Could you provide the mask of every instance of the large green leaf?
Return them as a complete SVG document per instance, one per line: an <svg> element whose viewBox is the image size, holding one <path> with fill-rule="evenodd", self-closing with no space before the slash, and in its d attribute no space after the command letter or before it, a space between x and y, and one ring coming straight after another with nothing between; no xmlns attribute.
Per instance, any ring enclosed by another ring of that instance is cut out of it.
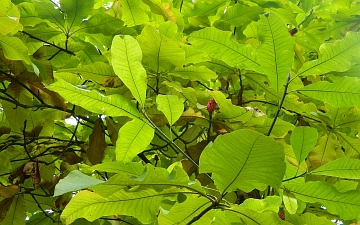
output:
<svg viewBox="0 0 360 225"><path fill-rule="evenodd" d="M223 192L238 189L248 192L256 188L262 190L268 185L278 188L280 186L285 170L283 146L271 138L251 130L238 130L222 136L218 136L214 143L210 143L204 150L200 158L200 173L212 173L215 183L219 190Z"/></svg>
<svg viewBox="0 0 360 225"><path fill-rule="evenodd" d="M103 83L106 78L111 77L116 77L116 75L113 70L111 66L103 62L96 62L94 63L89 65L85 65L81 67L77 68L66 69L58 70L58 72L69 72L77 74L80 74L84 79L89 80L94 80L94 81L99 83Z"/></svg>
<svg viewBox="0 0 360 225"><path fill-rule="evenodd" d="M320 203L331 213L339 215L343 219L348 220L357 218L359 214L358 213L360 210L360 191L356 190L343 193L337 191L335 187L329 184L323 182L317 181L319 182L309 182L303 185L297 184L289 184L284 187L289 190L299 199L306 202L313 203Z"/></svg>
<svg viewBox="0 0 360 225"><path fill-rule="evenodd" d="M94 90L92 91L82 89L72 85L63 80L59 80L46 88L58 92L63 98L72 103L92 112L109 116L128 116L132 118L139 118L140 115L134 104L124 97L117 94L106 96L99 92Z"/></svg>
<svg viewBox="0 0 360 225"><path fill-rule="evenodd" d="M76 32L83 33L89 33L93 34L100 33L105 35L112 34L113 34L122 27L124 23L120 20L114 17L107 14L95 14L87 20L83 21L80 25L75 28L73 32L76 33Z"/></svg>
<svg viewBox="0 0 360 225"><path fill-rule="evenodd" d="M91 12L93 8L94 4L94 0L89 0L85 1L81 0L60 0L61 9L66 15L66 21L67 27L69 30L73 27L81 23Z"/></svg>
<svg viewBox="0 0 360 225"><path fill-rule="evenodd" d="M105 163L98 164L88 168L88 170L92 170L103 171L113 173L125 173L131 175L141 175L145 168L141 163L137 162L131 162L124 164L126 163L120 162L103 162Z"/></svg>
<svg viewBox="0 0 360 225"><path fill-rule="evenodd" d="M258 199L250 198L246 199L243 203L238 206L243 207L244 207L261 213L265 211L272 211L277 213L282 202L280 197L278 196L268 196L264 199Z"/></svg>
<svg viewBox="0 0 360 225"><path fill-rule="evenodd" d="M70 224L78 218L84 218L90 221L93 221L103 216L120 215L126 215L136 217L142 224L147 224L153 221L158 212L160 203L166 196L181 193L176 187L172 189L166 189L160 192L153 189L148 189L137 191L127 192L124 190L119 190L106 198L96 193L87 191L82 191L75 196L69 203L62 213L61 218L66 225Z"/></svg>
<svg viewBox="0 0 360 225"><path fill-rule="evenodd" d="M160 72L165 71L172 69L176 66L181 68L185 59L185 52L181 49L179 45L171 39L159 34L153 26L148 25L143 29L141 33L137 38L142 50L144 57L144 63L148 64L150 68L156 72Z"/></svg>
<svg viewBox="0 0 360 225"><path fill-rule="evenodd" d="M301 126L303 127L295 127L292 132L290 140L295 156L299 165L304 160L305 160L310 151L314 148L317 142L318 134L317 130L315 128L307 127Z"/></svg>
<svg viewBox="0 0 360 225"><path fill-rule="evenodd" d="M0 2L0 34L5 35L9 33L19 24L20 14L18 8L9 0L4 0Z"/></svg>
<svg viewBox="0 0 360 225"><path fill-rule="evenodd" d="M242 25L250 23L252 21L257 20L259 19L259 15L263 12L263 8L255 6L250 7L240 4L234 4L236 5L229 6L226 10L226 11L221 18L221 20L228 21L231 25L236 26L242 26Z"/></svg>
<svg viewBox="0 0 360 225"><path fill-rule="evenodd" d="M217 78L217 76L215 72L211 70L204 66L197 66L189 65L191 66L177 68L174 70L169 72L169 74L185 79L188 79L194 81L198 81L205 82L211 80L209 79L213 79Z"/></svg>
<svg viewBox="0 0 360 225"><path fill-rule="evenodd" d="M336 107L347 107L349 108L355 106L360 106L360 81L358 78L350 77L344 77L332 83L325 81L317 82L313 84L304 87L298 90L299 93L303 94L308 96L325 102Z"/></svg>
<svg viewBox="0 0 360 225"><path fill-rule="evenodd" d="M359 159L347 158L339 158L326 164L312 171L311 170L311 174L318 175L322 175L331 176L350 179L360 179L360 161Z"/></svg>
<svg viewBox="0 0 360 225"><path fill-rule="evenodd" d="M126 35L123 39L118 36L114 37L111 48L112 57L112 65L115 72L129 89L135 98L141 106L144 106L146 97L146 90L147 86L146 81L146 72L141 63L142 57L142 53L139 45L133 37Z"/></svg>
<svg viewBox="0 0 360 225"><path fill-rule="evenodd" d="M293 40L287 30L286 24L274 13L271 13L266 16L262 16L259 22L258 27L258 37L261 44L257 50L258 56L258 60L265 72L268 77L271 84L278 93L286 82L286 79L291 69L294 57Z"/></svg>
<svg viewBox="0 0 360 225"><path fill-rule="evenodd" d="M184 105L183 103L177 96L173 95L158 95L156 98L156 102L158 106L158 109L163 112L171 126L179 119L182 114L184 110Z"/></svg>
<svg viewBox="0 0 360 225"><path fill-rule="evenodd" d="M116 155L116 160L122 162L129 162L138 154L145 150L145 149L150 143L154 136L154 129L148 124L139 119L135 119L132 121L128 122L120 128L119 133L119 137L116 143L116 147L115 151Z"/></svg>
<svg viewBox="0 0 360 225"><path fill-rule="evenodd" d="M212 202L207 198L190 195L189 197L188 195L185 201L181 203L177 202L171 209L169 212L165 213L162 211L158 218L159 224L187 224L196 216L203 211L208 207L211 206Z"/></svg>
<svg viewBox="0 0 360 225"><path fill-rule="evenodd" d="M336 159L336 153L335 151L337 143L335 135L332 133L327 134L329 135L325 134L319 138L318 142L314 149L310 152L308 156L308 160L309 160L313 169L317 168L327 163Z"/></svg>
<svg viewBox="0 0 360 225"><path fill-rule="evenodd" d="M63 179L61 179L57 185L55 187L54 196L58 196L68 192L76 191L96 185L105 182L86 175L77 170L73 170Z"/></svg>
<svg viewBox="0 0 360 225"><path fill-rule="evenodd" d="M290 214L286 216L286 220L290 222L291 224L296 225L312 224L321 225L334 225L334 223L326 218L324 217L317 216L311 213L303 213L305 214L297 215L290 215Z"/></svg>
<svg viewBox="0 0 360 225"><path fill-rule="evenodd" d="M196 192L205 196L205 193L202 188L198 180L191 181L188 176L184 170L181 166L175 166L170 173L165 168L155 167L150 164L146 164L146 170L140 175L135 176L128 173L120 173L113 176L106 182L93 187L91 189L102 196L106 197L119 190L132 186L147 187L151 187L157 190L157 187L168 188L174 187L183 188L192 191Z"/></svg>
<svg viewBox="0 0 360 225"><path fill-rule="evenodd" d="M231 39L232 32L222 31L212 27L210 28L206 28L191 34L188 39L189 41L194 47L207 53L212 57L223 61L229 65L233 67L263 72L257 59L253 49L250 45L246 45L240 44Z"/></svg>
<svg viewBox="0 0 360 225"><path fill-rule="evenodd" d="M311 75L315 75L327 73L331 71L343 72L349 69L360 60L360 54L358 54L360 50L360 33L348 32L344 38L344 39L336 41L332 43L325 43L320 46L320 51L318 60L308 62L303 65L298 72L298 75L305 76Z"/></svg>
<svg viewBox="0 0 360 225"><path fill-rule="evenodd" d="M16 37L12 37L4 36L0 34L0 45L4 54L7 59L14 60L21 60L25 63L29 65L31 64L31 61L28 53L28 49L25 45L20 39Z"/></svg>
<svg viewBox="0 0 360 225"><path fill-rule="evenodd" d="M120 0L120 2L122 6L122 19L126 25L131 27L132 26L140 25L148 22L149 20L148 16L143 9L144 5L144 3L140 0Z"/></svg>

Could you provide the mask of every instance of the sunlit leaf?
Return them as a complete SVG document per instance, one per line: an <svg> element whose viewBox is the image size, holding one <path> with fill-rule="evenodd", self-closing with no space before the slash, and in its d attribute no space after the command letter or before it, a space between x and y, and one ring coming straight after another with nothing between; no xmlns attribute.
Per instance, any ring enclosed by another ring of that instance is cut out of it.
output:
<svg viewBox="0 0 360 225"><path fill-rule="evenodd" d="M12 31L19 23L20 15L19 11L15 5L9 0L4 0L0 2L0 33L3 35L5 35Z"/></svg>
<svg viewBox="0 0 360 225"><path fill-rule="evenodd" d="M12 37L4 36L0 34L0 45L3 51L6 58L12 60L21 60L27 64L31 64L31 61L28 53L28 49L24 43L18 38L16 37Z"/></svg>
<svg viewBox="0 0 360 225"><path fill-rule="evenodd" d="M80 106L92 112L93 112L110 116L128 116L132 118L139 118L139 112L131 102L127 99L122 96L117 94L106 96L101 93L97 91L90 91L79 88L70 84L63 80L59 80L48 87L49 89L57 92L64 98L68 101L72 103Z"/></svg>
<svg viewBox="0 0 360 225"><path fill-rule="evenodd" d="M309 182L305 184L301 185L286 185L285 188L292 192L295 196L303 201L307 202L312 203L318 202L325 206L328 211L332 213L336 214L340 216L344 219L352 219L357 218L360 207L360 194L358 190L351 191L343 193L338 192L332 185L323 182L317 181L319 182Z"/></svg>
<svg viewBox="0 0 360 225"><path fill-rule="evenodd" d="M315 146L317 141L318 135L318 133L316 129L310 127L306 127L302 126L303 127L295 127L292 132L290 140L298 164L299 164L306 158L309 153Z"/></svg>
<svg viewBox="0 0 360 225"><path fill-rule="evenodd" d="M86 175L77 170L73 170L63 179L61 179L55 188L54 196L59 196L68 192L71 192L76 191L96 185L105 182Z"/></svg>
<svg viewBox="0 0 360 225"><path fill-rule="evenodd" d="M154 129L148 124L138 119L134 119L133 121L127 122L124 126L120 128L119 133L119 137L116 143L116 150L115 148L116 156L116 160L122 162L129 162L139 153L145 150L145 149L150 143L153 138L154 134Z"/></svg>
<svg viewBox="0 0 360 225"><path fill-rule="evenodd" d="M156 99L157 105L158 105L158 109L163 112L167 119L170 125L172 125L179 119L182 114L184 110L184 106L182 102L177 96L173 95L158 95Z"/></svg>
<svg viewBox="0 0 360 225"><path fill-rule="evenodd" d="M311 170L311 174L318 175L335 176L336 177L352 179L360 179L360 161L359 159L347 158L339 158L326 164L312 171Z"/></svg>
<svg viewBox="0 0 360 225"><path fill-rule="evenodd" d="M19 194L21 195L15 195L13 198L11 206L9 210L6 214L6 215L5 219L1 222L1 224L12 225L21 225L25 224L26 212L26 208L24 199L23 194Z"/></svg>
<svg viewBox="0 0 360 225"><path fill-rule="evenodd" d="M211 70L203 66L198 66L200 67L189 65L191 66L177 68L169 73L172 75L185 79L204 82L204 81L208 81L208 80L217 78L217 75Z"/></svg>
<svg viewBox="0 0 360 225"><path fill-rule="evenodd" d="M147 15L143 9L142 6L144 3L140 0L120 0L120 2L123 8L123 12L122 19L124 21L125 25L131 26L140 25L148 22L150 20L149 19Z"/></svg>
<svg viewBox="0 0 360 225"><path fill-rule="evenodd" d="M250 7L240 4L234 4L226 9L226 11L221 18L221 20L223 20L228 21L231 25L236 26L241 26L245 24L252 22L250 21L255 21L259 19L259 15L264 11L261 7L254 6Z"/></svg>
<svg viewBox="0 0 360 225"><path fill-rule="evenodd" d="M125 35L123 39L118 36L115 36L112 45L111 49L112 53L112 62L113 68L115 72L129 89L137 101L139 102L141 106L144 106L146 95L146 72L141 63L142 57L142 53L139 45L133 37Z"/></svg>
<svg viewBox="0 0 360 225"><path fill-rule="evenodd" d="M267 184L275 187L279 187L285 171L284 154L282 145L271 138L254 131L248 130L239 130L217 137L214 143L210 143L205 149L200 158L200 173L212 173L215 181L215 185L223 192L237 189L237 188L248 192L255 188L260 189L264 189Z"/></svg>
<svg viewBox="0 0 360 225"><path fill-rule="evenodd" d="M94 2L94 0L89 0L85 1L79 0L60 0L61 10L66 13L66 24L68 28L69 29L81 23L83 19L87 18L87 17L91 12L93 8Z"/></svg>

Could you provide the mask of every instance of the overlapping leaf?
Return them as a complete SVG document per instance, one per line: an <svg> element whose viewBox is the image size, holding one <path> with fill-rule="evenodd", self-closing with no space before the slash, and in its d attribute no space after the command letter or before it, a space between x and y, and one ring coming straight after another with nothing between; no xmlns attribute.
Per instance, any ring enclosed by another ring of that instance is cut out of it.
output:
<svg viewBox="0 0 360 225"><path fill-rule="evenodd" d="M308 62L303 65L297 74L303 76L323 74L327 73L331 71L343 72L349 69L360 60L360 55L358 54L360 50L360 33L348 32L344 39L336 41L332 43L325 43L320 46L320 51L318 60Z"/></svg>
<svg viewBox="0 0 360 225"><path fill-rule="evenodd" d="M339 158L326 164L312 171L311 170L311 174L320 175L332 176L336 177L352 179L360 179L360 161L359 159L347 158Z"/></svg>
<svg viewBox="0 0 360 225"><path fill-rule="evenodd" d="M163 112L167 119L170 125L172 125L179 119L182 114L184 110L184 106L183 103L177 96L173 95L158 95L156 99L156 101L158 105L158 109Z"/></svg>
<svg viewBox="0 0 360 225"><path fill-rule="evenodd" d="M63 80L59 80L48 87L49 89L57 92L64 98L68 101L85 109L95 113L102 114L110 116L127 116L133 118L138 118L140 115L134 104L124 97L116 94L112 95L106 96L99 92L94 90L92 91L82 89L74 86L70 84Z"/></svg>
<svg viewBox="0 0 360 225"><path fill-rule="evenodd" d="M120 0L121 6L122 4L123 10L122 19L127 26L131 26L140 25L148 22L149 20L148 16L142 8L144 4L141 0Z"/></svg>
<svg viewBox="0 0 360 225"><path fill-rule="evenodd" d="M301 126L303 127L295 127L291 135L291 139L290 139L293 150L298 163L299 164L306 158L309 153L315 146L317 142L318 133L316 129L314 128L309 127L305 127Z"/></svg>
<svg viewBox="0 0 360 225"><path fill-rule="evenodd" d="M206 28L196 32L194 32L189 36L188 40L194 47L207 53L212 57L219 59L231 66L239 68L252 70L260 72L263 72L257 59L253 49L250 45L245 45L237 43L231 39L231 32L222 31L212 27L210 28Z"/></svg>

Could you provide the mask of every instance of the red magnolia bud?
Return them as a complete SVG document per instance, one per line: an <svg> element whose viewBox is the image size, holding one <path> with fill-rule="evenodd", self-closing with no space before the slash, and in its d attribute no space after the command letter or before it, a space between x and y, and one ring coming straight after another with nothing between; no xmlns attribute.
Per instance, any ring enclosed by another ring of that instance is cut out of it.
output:
<svg viewBox="0 0 360 225"><path fill-rule="evenodd" d="M285 215L283 214L279 214L279 218L283 220L285 220Z"/></svg>
<svg viewBox="0 0 360 225"><path fill-rule="evenodd" d="M68 203L65 199L62 203L62 206L65 207Z"/></svg>
<svg viewBox="0 0 360 225"><path fill-rule="evenodd" d="M207 104L206 109L209 113L212 113L215 109L217 105L217 104L213 98L212 99L211 98Z"/></svg>
<svg viewBox="0 0 360 225"><path fill-rule="evenodd" d="M55 202L55 204L56 208L60 208L61 203L60 202L60 198L57 198Z"/></svg>
<svg viewBox="0 0 360 225"><path fill-rule="evenodd" d="M295 28L294 28L288 32L291 34L292 37L294 35L299 31Z"/></svg>

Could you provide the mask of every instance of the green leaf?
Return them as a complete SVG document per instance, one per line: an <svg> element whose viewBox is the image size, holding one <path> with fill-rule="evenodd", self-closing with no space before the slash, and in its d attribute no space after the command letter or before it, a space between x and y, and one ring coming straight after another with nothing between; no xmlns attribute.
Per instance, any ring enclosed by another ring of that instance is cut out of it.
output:
<svg viewBox="0 0 360 225"><path fill-rule="evenodd" d="M360 179L360 161L359 159L347 158L339 158L326 164L312 171L311 170L311 174L318 175L322 175L331 176L350 179Z"/></svg>
<svg viewBox="0 0 360 225"><path fill-rule="evenodd" d="M282 225L282 224L286 225L290 225L289 223L280 219L277 213L269 211L261 213L252 210L247 208L238 206L236 205L232 205L232 207L225 210L226 213L226 217L232 220L231 218L237 216L235 217L240 217L240 221L244 224L251 225L266 225L273 224Z"/></svg>
<svg viewBox="0 0 360 225"><path fill-rule="evenodd" d="M277 137L279 138L283 138L287 135L289 131L293 130L295 127L294 125L288 122L281 119L277 119L273 128L272 133L271 131L271 136ZM255 126L255 130L261 132L259 133L267 134L269 130L274 119L266 117L263 124ZM250 124L246 124L249 125L251 125L251 121Z"/></svg>
<svg viewBox="0 0 360 225"><path fill-rule="evenodd" d="M58 81L46 87L49 89L57 92L64 98L68 101L85 109L95 113L102 114L109 116L127 116L131 118L139 118L140 115L134 104L124 97L116 94L112 95L106 96L99 92L95 90L91 91L79 88L70 84L63 80L58 80Z"/></svg>
<svg viewBox="0 0 360 225"><path fill-rule="evenodd" d="M332 83L325 81L317 82L304 87L298 90L298 92L305 95L315 99L323 101L329 104L339 108L343 107L347 107L349 108L355 106L360 106L360 81L358 78L350 77L344 77Z"/></svg>
<svg viewBox="0 0 360 225"><path fill-rule="evenodd" d="M62 69L57 71L60 72L68 72L76 74L80 74L84 79L88 80L92 80L98 83L103 83L106 78L113 77L117 77L117 76L114 72L111 66L103 62L95 62L95 63L87 65L82 66L78 68Z"/></svg>
<svg viewBox="0 0 360 225"><path fill-rule="evenodd" d="M141 33L137 38L142 50L144 57L144 63L147 63L151 69L158 73L159 72L166 71L172 69L176 66L181 68L185 59L185 53L176 42L158 33L153 26L148 25L143 29Z"/></svg>
<svg viewBox="0 0 360 225"><path fill-rule="evenodd" d="M61 9L66 15L66 21L67 27L69 30L73 27L78 25L86 18L91 14L94 4L94 0L89 0L85 1L79 0L60 0Z"/></svg>
<svg viewBox="0 0 360 225"><path fill-rule="evenodd" d="M336 159L336 155L335 148L336 150L337 141L335 136L333 133L329 133L329 135L325 134L319 138L318 142L315 148L310 152L308 156L308 160L309 160L313 169L315 169L327 163Z"/></svg>
<svg viewBox="0 0 360 225"><path fill-rule="evenodd" d="M130 162L138 154L145 150L145 149L150 143L154 136L154 129L148 124L139 119L135 119L127 123L120 128L115 150L116 154L116 160L122 162Z"/></svg>
<svg viewBox="0 0 360 225"><path fill-rule="evenodd" d="M259 15L264 11L261 7L254 6L250 7L240 4L233 4L235 5L229 6L226 10L226 11L221 18L221 20L228 21L231 25L236 26L242 26L242 25L250 23L250 22L255 21L259 19Z"/></svg>
<svg viewBox="0 0 360 225"><path fill-rule="evenodd" d="M161 213L158 218L159 224L188 224L194 217L198 215L208 207L211 206L212 202L207 198L203 197L199 197L191 195L189 195L184 202L181 203L177 202L175 204L170 210L170 211L165 213L163 209Z"/></svg>
<svg viewBox="0 0 360 225"><path fill-rule="evenodd" d="M360 60L360 54L358 54L360 50L360 33L348 32L345 37L341 40L336 41L332 43L325 43L320 46L320 51L318 60L308 62L303 65L298 72L297 75L305 76L323 74L327 73L331 71L343 72L349 69Z"/></svg>
<svg viewBox="0 0 360 225"><path fill-rule="evenodd" d="M0 45L4 54L7 59L14 60L21 60L25 63L29 65L32 64L31 60L28 53L28 49L25 45L20 39L16 37L12 37L4 36L0 34Z"/></svg>
<svg viewBox="0 0 360 225"><path fill-rule="evenodd" d="M6 225L23 225L25 224L26 212L26 207L23 194L19 194L21 195L15 195L13 198L12 203L8 212L7 212L5 217L4 220L2 220L1 224Z"/></svg>
<svg viewBox="0 0 360 225"><path fill-rule="evenodd" d="M153 189L147 189L139 191L127 192L124 190L120 190L114 193L107 198L103 197L96 193L87 191L82 191L75 196L69 203L62 213L61 218L67 225L70 224L78 218L84 218L92 222L93 221L103 216L122 215L132 216L138 219L142 224L147 224L153 221L158 211L161 201L168 195L180 193L179 189L167 189L161 192L158 192Z"/></svg>
<svg viewBox="0 0 360 225"><path fill-rule="evenodd" d="M126 163L120 162L103 162L105 163L98 164L87 169L90 170L94 170L107 172L114 173L125 173L127 174L136 176L142 174L144 170L144 166L141 163L137 162L131 162L124 164Z"/></svg>
<svg viewBox="0 0 360 225"><path fill-rule="evenodd" d="M36 12L38 16L50 25L58 28L64 32L65 34L64 22L65 22L64 18L64 14L61 13L59 9L60 8L55 8L53 3L47 2L36 2L34 3Z"/></svg>
<svg viewBox="0 0 360 225"><path fill-rule="evenodd" d="M181 166L175 166L170 173L165 168L155 167L148 163L144 172L140 175L133 176L133 175L125 173L120 173L113 176L106 182L98 185L91 188L94 192L98 193L102 196L107 197L119 190L126 188L130 186L138 186L144 188L150 188L157 189L158 187L167 188L177 187L186 189L190 191L196 192L200 194L205 195L205 193L200 184L197 180L194 181L190 180L188 176L184 170Z"/></svg>
<svg viewBox="0 0 360 225"><path fill-rule="evenodd" d="M334 223L326 218L324 217L317 216L311 213L304 213L306 214L294 215L287 215L286 218L287 221L294 225L315 224L318 225L334 225Z"/></svg>
<svg viewBox="0 0 360 225"><path fill-rule="evenodd" d="M163 112L166 117L168 121L170 126L171 126L179 119L182 114L184 110L184 106L183 102L176 96L174 95L158 95L156 98L156 102L158 106L158 109Z"/></svg>
<svg viewBox="0 0 360 225"><path fill-rule="evenodd" d="M264 199L256 199L250 198L246 199L243 203L238 206L243 207L244 207L255 211L261 213L265 211L272 211L277 213L281 204L281 198L278 196L268 196Z"/></svg>
<svg viewBox="0 0 360 225"><path fill-rule="evenodd" d="M285 188L289 190L299 199L306 202L313 203L320 203L331 213L339 215L342 219L347 220L354 219L358 217L358 213L360 210L360 191L356 190L343 193L337 191L336 188L329 184L323 182L317 181L319 182L309 182L302 185L298 184L294 185L288 184Z"/></svg>
<svg viewBox="0 0 360 225"><path fill-rule="evenodd" d="M194 81L199 81L204 82L217 78L217 74L213 71L204 66L195 66L191 65L186 67L175 68L175 70L169 72L169 74L185 79L188 79Z"/></svg>
<svg viewBox="0 0 360 225"><path fill-rule="evenodd" d="M77 170L73 170L63 179L61 179L57 185L55 187L54 196L59 196L64 194L68 192L78 191L79 190L91 187L104 182L104 181L99 180L86 175Z"/></svg>
<svg viewBox="0 0 360 225"><path fill-rule="evenodd" d="M285 23L274 13L270 13L270 14L266 16L262 16L259 22L258 27L258 38L261 43L260 47L257 50L258 56L258 60L265 72L268 77L271 84L278 93L279 93L283 86L286 82L286 79L291 69L294 57L293 40L288 32L288 29Z"/></svg>
<svg viewBox="0 0 360 225"><path fill-rule="evenodd" d="M78 33L76 32L88 34L87 33L93 34L97 34L100 33L106 35L113 34L122 27L124 23L120 20L114 17L107 14L101 13L103 14L96 14L91 17L87 20L83 21L79 26L75 27L73 33Z"/></svg>
<svg viewBox="0 0 360 225"><path fill-rule="evenodd" d="M303 127L295 127L292 132L290 140L295 156L299 165L304 160L305 160L309 153L315 146L317 142L318 134L317 130L315 128L307 127L301 126Z"/></svg>
<svg viewBox="0 0 360 225"><path fill-rule="evenodd" d="M231 66L243 69L247 69L256 71L263 72L257 59L253 49L250 45L246 45L240 44L231 39L232 33L225 31L221 31L215 28L211 27L212 28L206 28L199 31L194 32L190 35L188 39L191 44L196 48L205 52L214 58L219 59Z"/></svg>
<svg viewBox="0 0 360 225"><path fill-rule="evenodd" d="M238 189L248 192L256 188L260 190L264 189L268 185L278 188L281 183L285 170L283 146L271 138L251 130L236 130L236 131L217 137L214 143L210 143L204 150L200 158L200 173L212 173L217 187L221 192L230 191Z"/></svg>
<svg viewBox="0 0 360 225"><path fill-rule="evenodd" d="M139 45L133 37L126 35L123 39L118 36L114 37L111 48L112 57L112 63L114 71L129 89L135 98L141 106L144 106L146 97L146 90L147 86L146 81L146 72L141 63L142 57L142 53Z"/></svg>
<svg viewBox="0 0 360 225"><path fill-rule="evenodd" d="M17 7L9 0L4 0L0 2L0 32L3 36L9 33L17 26L18 26L20 17L20 13Z"/></svg>
<svg viewBox="0 0 360 225"><path fill-rule="evenodd" d="M147 15L143 10L144 4L141 0L120 0L120 4L122 5L122 20L124 21L125 25L130 26L130 27L147 23L149 19Z"/></svg>

